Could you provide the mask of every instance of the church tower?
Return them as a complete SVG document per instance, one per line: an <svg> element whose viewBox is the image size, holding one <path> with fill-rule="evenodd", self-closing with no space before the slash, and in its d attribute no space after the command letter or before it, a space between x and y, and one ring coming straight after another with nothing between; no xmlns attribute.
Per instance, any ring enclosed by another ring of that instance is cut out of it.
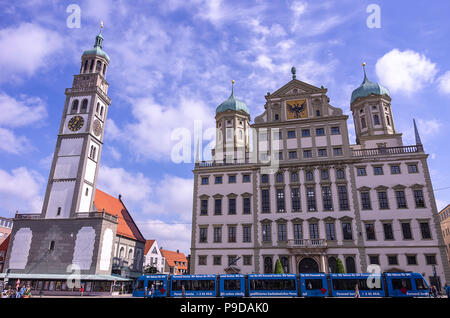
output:
<svg viewBox="0 0 450 318"><path fill-rule="evenodd" d="M377 83L371 82L367 77L365 67L365 62L363 65L364 79L360 86L353 91L351 97L351 109L353 116L356 135L356 143L361 145L362 148L395 147L402 146L401 133L396 133L391 107L391 97L388 89Z"/></svg>
<svg viewBox="0 0 450 318"><path fill-rule="evenodd" d="M103 49L103 41L102 30L96 37L93 49L84 51L82 55L80 73L74 76L72 87L65 90L66 98L51 168L41 214L43 218L73 218L77 213L90 212L94 210L93 203L102 148L104 127L111 99L107 96L108 86L106 79L106 73L110 59Z"/></svg>
<svg viewBox="0 0 450 318"><path fill-rule="evenodd" d="M221 103L216 109L216 145L212 152L213 157L216 162L221 162L225 161L230 163L236 160L245 160L249 154L250 115L246 104L238 99L234 95L234 81L233 79L231 94L228 99Z"/></svg>

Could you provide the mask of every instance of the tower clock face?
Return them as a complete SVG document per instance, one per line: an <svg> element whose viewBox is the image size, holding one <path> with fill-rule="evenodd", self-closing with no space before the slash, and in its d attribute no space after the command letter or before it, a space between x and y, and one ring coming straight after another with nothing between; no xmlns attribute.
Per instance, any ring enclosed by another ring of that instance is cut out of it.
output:
<svg viewBox="0 0 450 318"><path fill-rule="evenodd" d="M94 133L97 137L101 135L102 131L102 126L99 120L97 119L95 119L93 123L93 131Z"/></svg>
<svg viewBox="0 0 450 318"><path fill-rule="evenodd" d="M72 131L74 131L74 132L79 130L83 127L84 123L84 121L83 117L79 116L75 116L71 118L68 124L68 128Z"/></svg>

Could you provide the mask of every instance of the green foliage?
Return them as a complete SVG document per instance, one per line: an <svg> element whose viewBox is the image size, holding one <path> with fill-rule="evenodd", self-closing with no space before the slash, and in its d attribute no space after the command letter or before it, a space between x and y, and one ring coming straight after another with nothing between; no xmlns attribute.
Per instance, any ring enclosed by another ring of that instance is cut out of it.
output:
<svg viewBox="0 0 450 318"><path fill-rule="evenodd" d="M280 259L277 259L275 267L275 269L274 273L277 274L284 274L284 272Z"/></svg>
<svg viewBox="0 0 450 318"><path fill-rule="evenodd" d="M339 259L341 258L337 258L336 266L335 271L335 273L346 273L344 266L341 260Z"/></svg>

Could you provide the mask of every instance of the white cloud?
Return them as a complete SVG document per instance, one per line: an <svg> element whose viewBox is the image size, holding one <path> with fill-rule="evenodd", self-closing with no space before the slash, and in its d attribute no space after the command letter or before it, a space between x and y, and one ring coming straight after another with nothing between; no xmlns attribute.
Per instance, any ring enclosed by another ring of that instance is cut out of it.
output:
<svg viewBox="0 0 450 318"><path fill-rule="evenodd" d="M376 72L381 84L387 87L390 91L410 94L421 89L426 85L432 82L437 72L436 64L433 63L424 55L411 50L401 51L397 49L393 49L378 60L376 64Z"/></svg>
<svg viewBox="0 0 450 318"><path fill-rule="evenodd" d="M20 154L28 151L32 148L30 141L26 137L22 136L16 136L12 130L0 127L0 151L12 154Z"/></svg>
<svg viewBox="0 0 450 318"><path fill-rule="evenodd" d="M49 68L54 60L50 59L61 50L64 46L63 38L57 33L49 29L29 23L23 23L18 26L5 28L0 30L0 67L2 70L0 77L0 81L10 80L17 80L17 76L24 75L32 76L39 68Z"/></svg>
<svg viewBox="0 0 450 318"><path fill-rule="evenodd" d="M439 91L442 93L446 94L450 94L450 71L448 71L446 72L438 78L438 83Z"/></svg>
<svg viewBox="0 0 450 318"><path fill-rule="evenodd" d="M41 191L44 187L45 181L44 177L37 172L24 167L20 167L12 170L11 173L7 171L0 169L0 201L2 205L1 209L4 216L12 217L17 209L21 213L40 213L42 208L42 196Z"/></svg>
<svg viewBox="0 0 450 318"><path fill-rule="evenodd" d="M444 126L439 120L435 119L416 119L416 123L422 143L426 144L431 138L439 134ZM405 143L410 144L415 144L415 135L414 131L413 122L411 121L408 123L401 123L400 128L402 129L398 130L403 132L403 139Z"/></svg>
<svg viewBox="0 0 450 318"><path fill-rule="evenodd" d="M0 109L2 113L0 117L0 126L15 127L24 126L39 121L47 116L47 105L38 97L29 97L25 95L21 95L18 100L2 92L0 92Z"/></svg>

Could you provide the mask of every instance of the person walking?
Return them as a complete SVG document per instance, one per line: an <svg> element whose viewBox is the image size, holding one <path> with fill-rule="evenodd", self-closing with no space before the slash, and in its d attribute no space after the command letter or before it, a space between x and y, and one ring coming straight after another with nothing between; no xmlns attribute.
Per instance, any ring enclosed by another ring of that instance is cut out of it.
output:
<svg viewBox="0 0 450 318"><path fill-rule="evenodd" d="M146 285L144 292L144 298L147 298L148 296L148 288Z"/></svg>
<svg viewBox="0 0 450 318"><path fill-rule="evenodd" d="M151 292L150 290L151 294L151 298L154 298L155 291L154 284L152 284L151 287Z"/></svg>
<svg viewBox="0 0 450 318"><path fill-rule="evenodd" d="M360 297L358 284L356 284L355 287L355 296L353 297L358 298Z"/></svg>
<svg viewBox="0 0 450 318"><path fill-rule="evenodd" d="M437 289L435 285L433 285L432 288L432 296L435 298L437 298Z"/></svg>
<svg viewBox="0 0 450 318"><path fill-rule="evenodd" d="M82 285L80 289L81 293L81 296L85 295L84 294L84 288Z"/></svg>
<svg viewBox="0 0 450 318"><path fill-rule="evenodd" d="M182 286L182 290L181 288L182 294L183 299L185 296L185 288L183 284Z"/></svg>

